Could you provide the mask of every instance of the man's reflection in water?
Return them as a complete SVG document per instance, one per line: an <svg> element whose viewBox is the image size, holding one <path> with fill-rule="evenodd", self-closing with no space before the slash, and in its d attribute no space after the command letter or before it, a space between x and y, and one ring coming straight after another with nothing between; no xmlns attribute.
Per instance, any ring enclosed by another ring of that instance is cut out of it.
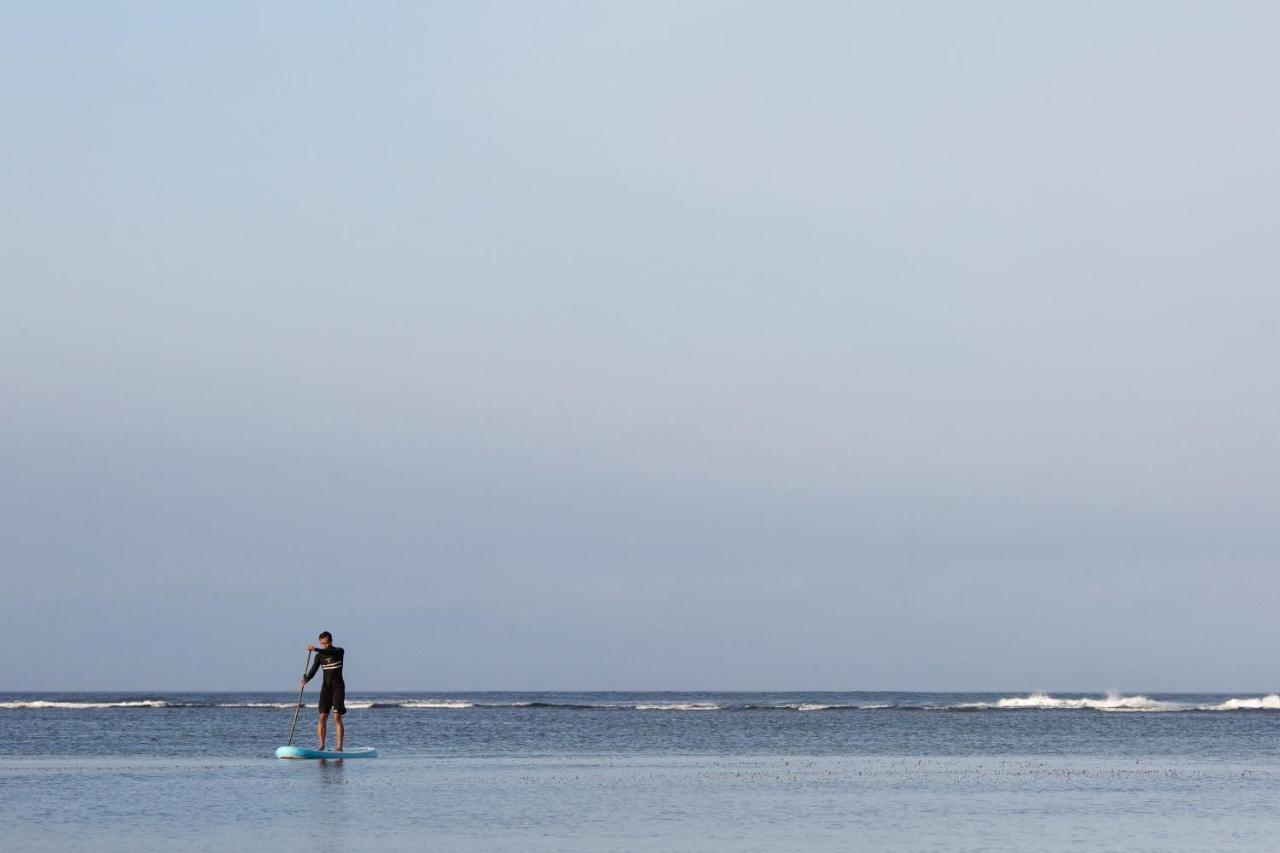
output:
<svg viewBox="0 0 1280 853"><path fill-rule="evenodd" d="M316 762L320 768L320 780L321 784L346 784L343 771L345 762L341 759L321 759Z"/></svg>

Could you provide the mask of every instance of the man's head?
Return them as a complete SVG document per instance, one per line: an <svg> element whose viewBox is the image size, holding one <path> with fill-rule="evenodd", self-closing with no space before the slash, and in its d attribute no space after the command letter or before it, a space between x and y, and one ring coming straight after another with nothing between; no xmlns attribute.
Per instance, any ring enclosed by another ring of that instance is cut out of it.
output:
<svg viewBox="0 0 1280 853"><path fill-rule="evenodd" d="M332 637L331 633L327 631L323 631L319 635L318 639L320 647L327 648L332 644Z"/></svg>

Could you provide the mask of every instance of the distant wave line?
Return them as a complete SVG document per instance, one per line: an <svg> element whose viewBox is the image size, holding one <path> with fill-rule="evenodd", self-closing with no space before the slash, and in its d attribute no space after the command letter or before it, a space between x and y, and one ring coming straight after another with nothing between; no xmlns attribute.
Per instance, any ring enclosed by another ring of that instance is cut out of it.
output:
<svg viewBox="0 0 1280 853"><path fill-rule="evenodd" d="M797 701L781 703L733 703L721 701L644 701L583 703L536 700L501 702L489 702L460 698L349 699L348 710L458 711L471 710L526 710L672 712L698 713L713 712L858 712L881 711L924 712L1088 711L1138 713L1280 711L1280 694L1272 693L1264 696L1230 698L1214 704L1197 704L1124 695L1057 697L1040 692L999 698L992 702L851 704ZM0 710L128 710L211 709L276 710L293 709L296 703L275 701L211 702L189 702L152 698L130 698L113 701L88 701L44 699L0 701ZM316 703L303 703L306 708L316 708Z"/></svg>

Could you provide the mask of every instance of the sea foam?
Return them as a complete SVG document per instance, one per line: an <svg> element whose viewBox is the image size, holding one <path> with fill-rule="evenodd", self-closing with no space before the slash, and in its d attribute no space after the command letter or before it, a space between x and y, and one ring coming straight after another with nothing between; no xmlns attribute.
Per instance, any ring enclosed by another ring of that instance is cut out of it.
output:
<svg viewBox="0 0 1280 853"><path fill-rule="evenodd" d="M145 700L110 702L84 702L40 700L22 701L0 702L0 709L60 709L73 710L119 708L159 708L170 707L169 703L159 700Z"/></svg>
<svg viewBox="0 0 1280 853"><path fill-rule="evenodd" d="M1052 709L1075 710L1120 711L1164 711L1181 710L1184 706L1173 703L1156 701L1143 696L1124 696L1117 694L1110 694L1102 699L1088 698L1056 698L1044 693L1034 693L1026 697L1011 697L998 700L995 707L1005 709Z"/></svg>
<svg viewBox="0 0 1280 853"><path fill-rule="evenodd" d="M1274 693L1263 697L1251 698L1232 698L1216 705L1202 706L1201 710L1220 711L1251 710L1280 710L1280 696Z"/></svg>

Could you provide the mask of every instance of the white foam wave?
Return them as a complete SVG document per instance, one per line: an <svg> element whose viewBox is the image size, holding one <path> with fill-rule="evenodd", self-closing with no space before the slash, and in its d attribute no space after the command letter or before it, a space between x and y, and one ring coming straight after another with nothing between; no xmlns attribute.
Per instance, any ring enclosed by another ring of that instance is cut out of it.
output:
<svg viewBox="0 0 1280 853"><path fill-rule="evenodd" d="M887 709L895 706L889 704L877 704L865 705L843 704L801 703L782 705L782 708L804 712L830 710L870 710Z"/></svg>
<svg viewBox="0 0 1280 853"><path fill-rule="evenodd" d="M70 710L93 709L122 708L160 708L169 707L168 703L158 700L147 700L112 702L84 702L40 700L22 701L0 702L0 709L65 709Z"/></svg>
<svg viewBox="0 0 1280 853"><path fill-rule="evenodd" d="M1111 694L1104 697L1056 697L1040 691L1028 695L999 698L995 701L932 706L939 710L1088 710L1107 712L1231 711L1280 711L1280 692L1262 696L1229 698L1215 704L1195 704L1156 700L1140 695ZM0 701L0 710L85 710L208 707L258 709L293 709L294 702L228 702L211 706L193 703L146 699L111 701L85 701L42 699ZM489 704L457 699L430 699L396 701L354 700L347 703L348 709L359 710L387 707L458 710L479 707L526 707L541 703L525 701ZM586 706L565 706L646 711L723 711L726 706L711 702L649 702L640 704L606 704ZM804 712L838 709L863 710L891 709L898 706L890 704L847 705L812 702L797 702L766 707ZM313 701L303 706L309 709L316 709Z"/></svg>
<svg viewBox="0 0 1280 853"><path fill-rule="evenodd" d="M1174 703L1156 701L1143 696L1123 696L1116 694L1110 694L1104 699L1088 698L1056 698L1044 693L1034 693L1025 697L1011 697L999 699L993 707L981 703L954 707L972 708L991 707L1002 709L1084 710L1111 711L1147 711L1145 712L1184 710L1185 706Z"/></svg>
<svg viewBox="0 0 1280 853"><path fill-rule="evenodd" d="M1280 695L1270 694L1264 697L1250 698L1232 698L1216 705L1201 706L1201 710L1218 711L1253 710L1280 710Z"/></svg>

